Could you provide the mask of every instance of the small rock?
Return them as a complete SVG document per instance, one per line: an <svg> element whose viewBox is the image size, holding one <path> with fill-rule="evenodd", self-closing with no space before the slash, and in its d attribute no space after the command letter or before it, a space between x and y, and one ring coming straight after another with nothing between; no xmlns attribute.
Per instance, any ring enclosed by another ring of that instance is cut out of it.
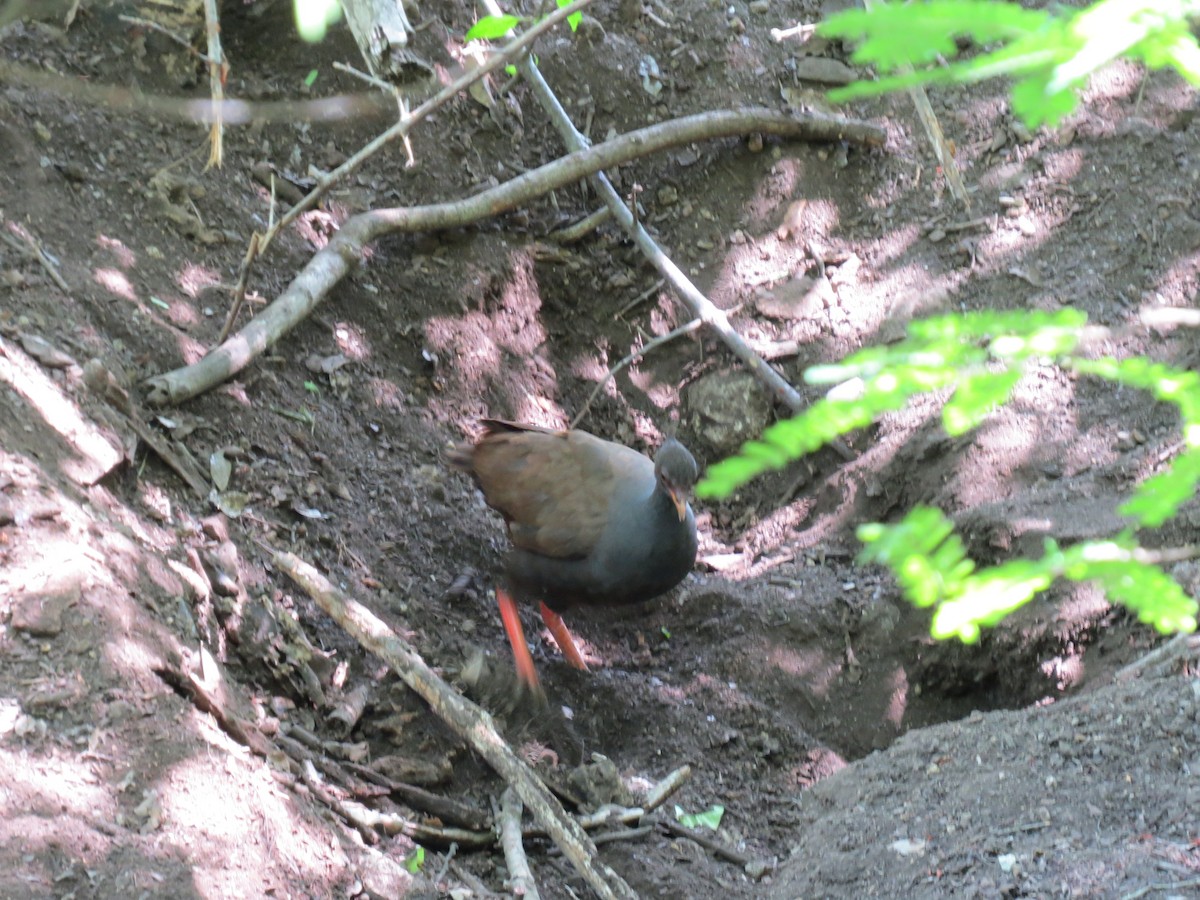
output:
<svg viewBox="0 0 1200 900"><path fill-rule="evenodd" d="M836 299L831 283L827 278L802 275L755 297L754 304L759 312L769 317L779 319L803 320L812 319L823 310L833 306Z"/></svg>
<svg viewBox="0 0 1200 900"><path fill-rule="evenodd" d="M365 891L371 896L386 897L401 897L409 894L415 880L402 863L371 848L366 848L359 874Z"/></svg>
<svg viewBox="0 0 1200 900"><path fill-rule="evenodd" d="M79 602L83 588L78 581L71 579L48 585L39 591L27 594L14 604L11 623L14 629L39 637L54 637L61 633L63 626L63 616L67 609Z"/></svg>
<svg viewBox="0 0 1200 900"><path fill-rule="evenodd" d="M848 84L856 79L857 75L854 69L838 60L826 57L805 56L796 60L795 75L799 80L817 82L823 84L843 85Z"/></svg>
<svg viewBox="0 0 1200 900"><path fill-rule="evenodd" d="M737 449L747 440L758 437L769 422L771 410L768 395L752 374L742 372L728 372L706 375L689 386L686 391L686 402L696 431L704 441L718 453L727 454Z"/></svg>
<svg viewBox="0 0 1200 900"><path fill-rule="evenodd" d="M773 860L769 860L760 858L751 860L745 864L744 869L745 873L753 880L758 880L774 870L776 866Z"/></svg>

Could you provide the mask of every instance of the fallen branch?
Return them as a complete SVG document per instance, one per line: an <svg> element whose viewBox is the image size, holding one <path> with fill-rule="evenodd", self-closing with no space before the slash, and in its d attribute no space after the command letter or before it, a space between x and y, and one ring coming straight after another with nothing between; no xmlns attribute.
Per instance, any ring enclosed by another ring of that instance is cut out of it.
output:
<svg viewBox="0 0 1200 900"><path fill-rule="evenodd" d="M345 595L311 566L293 554L278 552L272 558L273 565L302 587L312 599L361 645L387 663L407 685L429 703L434 712L488 762L515 791L581 875L602 898L621 898L636 900L636 894L621 877L597 857L595 846L579 824L568 816L551 793L497 732L490 716L453 689L427 666L416 650L367 609ZM374 821L369 810L357 811L361 821Z"/></svg>
<svg viewBox="0 0 1200 900"><path fill-rule="evenodd" d="M417 786L396 781L385 776L368 766L356 763L345 763L346 768L366 780L383 788L415 810L435 816L448 823L474 831L489 831L491 824L490 816L484 811L462 801L436 794Z"/></svg>
<svg viewBox="0 0 1200 900"><path fill-rule="evenodd" d="M501 834L501 844L509 876L509 888L514 896L518 898L523 896L529 900L540 900L540 895L528 863L522 842L521 819L523 808L521 801L512 788L508 787L502 794L500 826Z"/></svg>
<svg viewBox="0 0 1200 900"><path fill-rule="evenodd" d="M698 318L718 335L730 350L770 391L775 398L794 412L802 412L807 406L794 387L755 352L733 326L727 314L708 299L658 245L625 204L604 173L597 170L589 180L623 229L632 236L638 247L660 274L668 280L693 318ZM527 57L518 66L569 150L576 151L587 145L586 139L576 128L534 62ZM886 136L883 130L867 123L858 123L859 136L863 143L882 145ZM494 0L482 0L484 7L494 15L500 12ZM874 140L865 140L870 129L878 129Z"/></svg>
<svg viewBox="0 0 1200 900"><path fill-rule="evenodd" d="M658 821L658 826L671 834L689 839L721 858L745 868L752 858L719 842L705 836L670 819L663 818Z"/></svg>
<svg viewBox="0 0 1200 900"><path fill-rule="evenodd" d="M336 284L362 262L365 245L387 234L461 227L500 214L589 175L668 148L698 141L753 132L825 140L849 139L879 145L885 137L882 129L864 122L820 114L793 115L760 108L710 112L657 124L573 153L488 190L462 200L426 206L375 210L350 218L323 249L318 251L280 296L231 337L194 364L152 378L147 382L149 403L158 406L189 400L237 374L300 322L304 320ZM734 333L738 345L771 374L779 388L787 392L789 408L801 409L800 396ZM700 295L705 306L701 318L711 327L731 331L725 314Z"/></svg>

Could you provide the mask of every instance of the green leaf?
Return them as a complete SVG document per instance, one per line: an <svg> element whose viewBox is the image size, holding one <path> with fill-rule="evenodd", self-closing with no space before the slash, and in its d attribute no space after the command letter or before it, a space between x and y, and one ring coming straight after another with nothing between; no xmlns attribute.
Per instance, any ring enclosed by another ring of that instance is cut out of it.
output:
<svg viewBox="0 0 1200 900"><path fill-rule="evenodd" d="M849 10L833 15L818 27L818 33L824 36L859 42L852 58L856 63L875 65L886 71L907 65L919 65L943 57L949 59L958 56L957 37L968 37L981 45L1014 38L1042 28L1049 19L1049 13L1022 9L1018 5L974 0L934 0L909 6L897 3L877 3L870 11Z"/></svg>
<svg viewBox="0 0 1200 900"><path fill-rule="evenodd" d="M718 829L725 810L724 806L715 804L702 813L692 814L686 813L679 805L675 805L674 810L677 821L684 826L690 828L704 827L714 831Z"/></svg>
<svg viewBox="0 0 1200 900"><path fill-rule="evenodd" d="M874 66L881 75L873 82L859 82L831 91L828 96L834 103L923 84L970 83L1003 76L1013 79L1012 110L1030 127L1056 124L1077 107L1079 90L1091 75L1119 56L1143 62L1150 68L1174 67L1189 82L1200 85L1200 48L1191 32L1189 18L1200 14L1196 0L1099 0L1083 10L1057 9L1052 12L1021 9L1017 4L979 0L935 0L921 4L876 3L870 10L849 10L831 17L817 29L819 34L858 43L852 57L857 64ZM965 60L957 60L960 38L986 49Z"/></svg>
<svg viewBox="0 0 1200 900"><path fill-rule="evenodd" d="M514 15L506 14L498 16L487 15L478 20L465 36L465 40L469 41L476 40L493 40L505 37L510 32L521 22L520 17Z"/></svg>
<svg viewBox="0 0 1200 900"><path fill-rule="evenodd" d="M1158 527L1174 516L1181 505L1195 495L1200 478L1200 449L1191 449L1178 456L1166 470L1148 479L1137 488L1132 497L1118 509L1123 514L1134 518L1144 527Z"/></svg>
<svg viewBox="0 0 1200 900"><path fill-rule="evenodd" d="M1023 373L1020 368L1006 371L993 372L989 371L972 373L959 381L954 394L943 409L943 421L946 432L952 436L961 435L975 427L996 407L1004 403Z"/></svg>
<svg viewBox="0 0 1200 900"><path fill-rule="evenodd" d="M581 11L572 14L567 17L567 22L572 32L576 32L582 20L583 15ZM557 6L560 9L569 5L574 0L556 0Z"/></svg>
<svg viewBox="0 0 1200 900"><path fill-rule="evenodd" d="M340 19L342 12L340 3L336 0L294 0L293 8L297 31L303 40L309 43L313 43L323 40L329 27Z"/></svg>
<svg viewBox="0 0 1200 900"><path fill-rule="evenodd" d="M417 845L413 853L405 862L405 867L410 874L417 874L422 867L425 860L425 852L423 846Z"/></svg>

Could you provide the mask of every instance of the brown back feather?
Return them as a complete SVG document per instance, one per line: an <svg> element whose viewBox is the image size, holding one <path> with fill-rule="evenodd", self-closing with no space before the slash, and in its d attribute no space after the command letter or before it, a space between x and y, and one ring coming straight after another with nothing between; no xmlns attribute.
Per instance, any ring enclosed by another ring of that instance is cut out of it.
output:
<svg viewBox="0 0 1200 900"><path fill-rule="evenodd" d="M568 559L586 558L598 542L608 517L608 505L617 474L612 455L605 451L606 442L580 431L554 431L495 420L485 420L487 432L474 446L459 447L451 455L451 462L472 474L483 491L487 503L505 517L514 546L549 557Z"/></svg>

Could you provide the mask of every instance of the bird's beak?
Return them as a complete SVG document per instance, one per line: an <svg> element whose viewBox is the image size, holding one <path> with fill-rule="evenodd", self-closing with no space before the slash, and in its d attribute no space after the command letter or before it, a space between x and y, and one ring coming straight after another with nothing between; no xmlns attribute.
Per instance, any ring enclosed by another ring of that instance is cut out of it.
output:
<svg viewBox="0 0 1200 900"><path fill-rule="evenodd" d="M678 513L679 521L683 522L686 518L688 501L686 493L681 491L674 487L670 487L668 490L669 495Z"/></svg>

